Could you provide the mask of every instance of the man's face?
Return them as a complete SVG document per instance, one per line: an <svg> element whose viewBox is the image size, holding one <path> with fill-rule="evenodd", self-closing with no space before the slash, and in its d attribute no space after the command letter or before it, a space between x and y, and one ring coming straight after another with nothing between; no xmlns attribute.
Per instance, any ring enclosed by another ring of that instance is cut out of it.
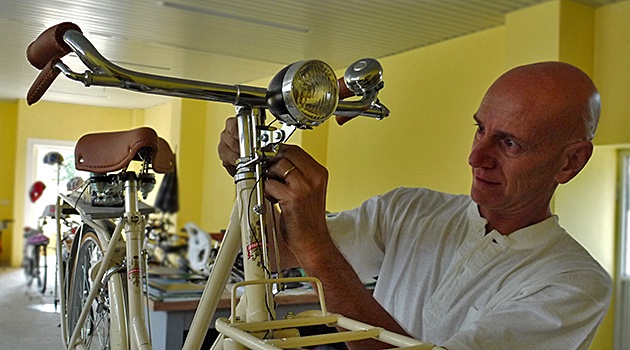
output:
<svg viewBox="0 0 630 350"><path fill-rule="evenodd" d="M561 121L549 116L549 111L544 109L544 104L534 103L514 93L495 91L486 95L474 118L478 126L469 158L473 176L471 195L473 199L480 207L482 214L489 211L503 215L529 215L548 210L550 199L557 185L556 175L562 166L561 157L565 144L565 135L556 135L562 128Z"/></svg>

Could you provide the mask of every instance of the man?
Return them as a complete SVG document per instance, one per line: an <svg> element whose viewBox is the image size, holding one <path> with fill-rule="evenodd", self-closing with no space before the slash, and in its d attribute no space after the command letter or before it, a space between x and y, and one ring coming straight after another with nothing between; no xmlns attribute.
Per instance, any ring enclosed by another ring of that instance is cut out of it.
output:
<svg viewBox="0 0 630 350"><path fill-rule="evenodd" d="M359 208L339 214L327 222L324 218L327 171L300 148L287 145L281 148L275 162L268 170L267 195L276 199L282 210L281 219L284 242L295 255L304 270L322 281L330 311L454 350L467 349L587 349L607 309L611 292L611 278L588 253L560 227L550 208L550 201L557 186L574 178L586 164L593 151L592 141L600 112L599 94L590 78L576 67L561 62L544 62L515 68L502 75L487 91L474 118L478 126L469 158L473 179L470 196L446 194L425 189L398 189L366 201ZM228 171L233 173L236 158L233 120L229 120L218 151ZM363 287L362 278L379 276L373 294ZM383 344L359 344L356 349L377 348Z"/></svg>

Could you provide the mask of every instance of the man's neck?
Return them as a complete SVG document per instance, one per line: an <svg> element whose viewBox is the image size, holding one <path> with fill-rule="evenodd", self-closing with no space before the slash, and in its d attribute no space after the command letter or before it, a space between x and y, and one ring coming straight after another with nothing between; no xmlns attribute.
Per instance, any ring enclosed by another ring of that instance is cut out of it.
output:
<svg viewBox="0 0 630 350"><path fill-rule="evenodd" d="M481 208L479 208L480 215L487 220L486 229L486 233L496 230L498 232L503 235L508 235L516 231L540 222L552 216L551 210L548 208L537 213L532 213L527 215L519 214L514 214L514 215L495 212Z"/></svg>

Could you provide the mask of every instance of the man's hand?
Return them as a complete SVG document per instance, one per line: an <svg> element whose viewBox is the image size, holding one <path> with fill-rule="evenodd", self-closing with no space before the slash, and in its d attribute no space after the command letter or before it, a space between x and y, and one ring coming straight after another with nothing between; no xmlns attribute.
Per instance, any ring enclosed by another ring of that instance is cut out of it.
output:
<svg viewBox="0 0 630 350"><path fill-rule="evenodd" d="M238 134L237 119L233 117L226 120L225 127L220 136L220 142L218 146L218 153L223 165L229 174L233 177L236 173L236 163L240 156L240 152Z"/></svg>
<svg viewBox="0 0 630 350"><path fill-rule="evenodd" d="M281 210L281 226L283 237L291 250L297 255L317 249L320 241L329 238L325 217L326 197L326 190L328 178L328 170L316 161L299 146L281 144L276 157L272 158L268 170L268 179L265 185L266 195L278 203Z"/></svg>

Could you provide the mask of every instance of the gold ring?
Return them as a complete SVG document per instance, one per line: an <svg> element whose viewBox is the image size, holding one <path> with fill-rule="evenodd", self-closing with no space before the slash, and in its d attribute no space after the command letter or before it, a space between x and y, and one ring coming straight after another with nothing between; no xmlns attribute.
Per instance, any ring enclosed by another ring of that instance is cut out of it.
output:
<svg viewBox="0 0 630 350"><path fill-rule="evenodd" d="M287 179L286 178L290 172L291 172L297 168L294 166L293 166L291 167L283 173L283 179Z"/></svg>

